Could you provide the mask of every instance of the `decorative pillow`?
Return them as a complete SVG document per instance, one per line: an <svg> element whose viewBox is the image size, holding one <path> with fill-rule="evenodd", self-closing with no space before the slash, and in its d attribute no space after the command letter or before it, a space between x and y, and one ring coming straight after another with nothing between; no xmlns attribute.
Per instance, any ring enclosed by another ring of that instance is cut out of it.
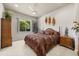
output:
<svg viewBox="0 0 79 59"><path fill-rule="evenodd" d="M54 30L50 28L49 28L45 30L45 34L49 35L53 35L58 33Z"/></svg>
<svg viewBox="0 0 79 59"><path fill-rule="evenodd" d="M49 35L53 35L55 33L50 31L45 31L44 34Z"/></svg>
<svg viewBox="0 0 79 59"><path fill-rule="evenodd" d="M49 35L51 34L47 31L46 30L44 34Z"/></svg>
<svg viewBox="0 0 79 59"><path fill-rule="evenodd" d="M44 34L46 33L42 30L38 33L43 34Z"/></svg>

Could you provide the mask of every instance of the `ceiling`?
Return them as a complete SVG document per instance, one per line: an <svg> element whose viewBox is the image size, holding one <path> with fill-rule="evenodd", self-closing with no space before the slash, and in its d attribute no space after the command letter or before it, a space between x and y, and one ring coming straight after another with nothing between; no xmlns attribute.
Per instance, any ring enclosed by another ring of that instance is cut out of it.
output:
<svg viewBox="0 0 79 59"><path fill-rule="evenodd" d="M37 17L39 17L53 11L66 5L68 5L68 3L4 3L4 7L7 9L8 9L18 12L32 16ZM35 12L34 14L32 13ZM36 14L35 15L35 13L36 13Z"/></svg>

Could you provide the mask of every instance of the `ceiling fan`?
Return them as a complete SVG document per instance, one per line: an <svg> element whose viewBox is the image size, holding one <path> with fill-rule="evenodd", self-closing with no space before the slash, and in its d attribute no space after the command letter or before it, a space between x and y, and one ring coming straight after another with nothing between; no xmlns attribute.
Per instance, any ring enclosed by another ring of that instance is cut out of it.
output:
<svg viewBox="0 0 79 59"><path fill-rule="evenodd" d="M37 13L38 12L34 9L37 7L37 4L33 4L32 7L30 4L29 8L32 12L33 15L36 15Z"/></svg>

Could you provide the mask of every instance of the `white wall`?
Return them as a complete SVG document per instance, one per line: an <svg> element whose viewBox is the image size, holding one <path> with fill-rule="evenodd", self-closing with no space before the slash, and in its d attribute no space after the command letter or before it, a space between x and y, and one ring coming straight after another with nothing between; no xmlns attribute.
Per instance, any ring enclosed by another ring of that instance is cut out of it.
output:
<svg viewBox="0 0 79 59"><path fill-rule="evenodd" d="M79 22L79 3L76 3L75 5L77 9L76 12L76 20L78 20Z"/></svg>
<svg viewBox="0 0 79 59"><path fill-rule="evenodd" d="M69 34L68 35L76 40L75 37L75 32L71 29L73 25L73 22L76 18L76 8L75 4L72 4L65 6L50 13L43 16L39 18L39 26L40 24L39 29L42 30L49 27L54 29L58 31L59 31L59 25L60 27L61 31L60 29L61 36L65 34L65 32L64 32L66 27L68 27L69 31ZM50 15L53 19L54 16L56 20L56 22L55 26L51 25L46 25L45 22L45 17L49 17Z"/></svg>
<svg viewBox="0 0 79 59"><path fill-rule="evenodd" d="M79 3L77 3L75 4L76 10L76 16L75 20L79 22ZM79 44L78 40L79 34L78 36L76 32L75 38L76 44L75 42L76 50L74 51L78 51L78 42Z"/></svg>
<svg viewBox="0 0 79 59"><path fill-rule="evenodd" d="M2 15L4 11L3 3L2 5L0 2L0 41L1 39L1 21Z"/></svg>
<svg viewBox="0 0 79 59"><path fill-rule="evenodd" d="M18 26L17 18L19 18L19 21L21 19L30 20L31 22L37 20L36 19L36 18L26 15L16 12L12 11L9 10L12 16L12 26L11 24L12 28L12 39L13 41L17 40L24 39L24 38L27 34L32 33L32 28L31 31L29 32L21 32L17 30ZM32 25L30 26L32 27ZM32 24L33 23L31 23L31 24Z"/></svg>
<svg viewBox="0 0 79 59"><path fill-rule="evenodd" d="M1 41L1 23L2 13L4 12L4 8L2 3L0 3L0 43ZM0 45L1 47L1 42Z"/></svg>
<svg viewBox="0 0 79 59"><path fill-rule="evenodd" d="M56 28L56 30L59 30L58 26L59 28L59 26L64 28L61 29L64 29L66 27L71 28L75 15L75 13L74 4L72 4L67 6L66 6L56 10L55 11L43 16L39 18L39 25L40 23L39 29L41 29L41 30L49 26L50 27L52 28ZM45 21L45 17L49 17L50 15L53 19L54 16L56 20L56 25L55 26L51 25L46 25L44 21ZM62 33L63 34L64 34L63 30Z"/></svg>

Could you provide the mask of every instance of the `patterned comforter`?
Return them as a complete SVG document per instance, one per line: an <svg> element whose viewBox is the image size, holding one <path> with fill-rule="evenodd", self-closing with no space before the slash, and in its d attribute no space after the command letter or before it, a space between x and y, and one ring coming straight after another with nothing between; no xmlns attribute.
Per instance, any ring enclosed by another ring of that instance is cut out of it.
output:
<svg viewBox="0 0 79 59"><path fill-rule="evenodd" d="M38 56L45 56L48 51L49 50L51 50L49 49L57 44L57 36L55 35L48 35L39 33L33 34L35 33L31 34L30 34L26 36L24 40L25 40L25 43L33 49Z"/></svg>

